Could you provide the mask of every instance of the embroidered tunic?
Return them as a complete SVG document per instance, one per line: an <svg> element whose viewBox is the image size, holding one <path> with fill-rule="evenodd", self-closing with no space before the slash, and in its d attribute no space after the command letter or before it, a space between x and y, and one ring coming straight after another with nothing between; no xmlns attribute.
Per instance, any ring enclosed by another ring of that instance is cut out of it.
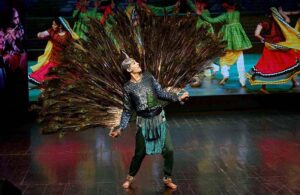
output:
<svg viewBox="0 0 300 195"><path fill-rule="evenodd" d="M138 114L137 121L138 130L142 131L142 133L145 139L146 147L146 154L157 154L161 153L164 144L166 133L166 123L165 119L164 112L161 108L161 106L158 102L158 99L162 99L167 100L174 102L178 101L178 96L173 93L166 92L157 81L150 73L144 73L142 78L139 83L127 82L124 86L124 106L122 115L120 123L120 128L122 129L126 128L133 111L137 111ZM138 113L152 113L157 112L154 116L146 117Z"/></svg>

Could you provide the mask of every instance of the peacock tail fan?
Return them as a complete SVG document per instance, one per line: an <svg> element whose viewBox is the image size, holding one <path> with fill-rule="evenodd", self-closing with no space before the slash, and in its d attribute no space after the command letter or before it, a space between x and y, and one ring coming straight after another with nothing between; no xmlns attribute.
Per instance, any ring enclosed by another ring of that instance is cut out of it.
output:
<svg viewBox="0 0 300 195"><path fill-rule="evenodd" d="M123 105L123 85L128 79L121 68L121 64L125 57L121 52L122 50L141 64L144 70L151 72L167 90L178 92L190 81L193 76L207 68L213 60L221 55L225 46L218 37L208 34L205 28L196 29L196 23L195 18L186 16L172 16L156 17L139 10L140 20L140 26L133 25L125 13L118 12L114 15L112 24L109 28L100 24L98 20L92 19L87 23L88 31L86 40L81 39L71 42L62 53L61 62L58 66L50 70L48 75L52 77L44 83L44 89L40 97L39 121L42 126L41 133L63 133L69 131L77 131L93 127L99 127L109 128L118 126L121 117Z"/></svg>
<svg viewBox="0 0 300 195"><path fill-rule="evenodd" d="M191 81L192 77L208 68L215 59L223 54L226 45L222 41L221 37L208 33L206 26L196 29L196 18L191 16L165 15L167 16L161 17L150 16L141 11L140 15L141 21L141 32L143 45L145 52L145 66L158 80L162 85L164 87L170 90L181 89Z"/></svg>

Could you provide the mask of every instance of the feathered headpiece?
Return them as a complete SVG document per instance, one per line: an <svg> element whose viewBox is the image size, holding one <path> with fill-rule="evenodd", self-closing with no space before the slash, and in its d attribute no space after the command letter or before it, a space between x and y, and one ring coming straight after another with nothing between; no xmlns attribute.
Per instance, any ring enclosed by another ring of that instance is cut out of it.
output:
<svg viewBox="0 0 300 195"><path fill-rule="evenodd" d="M127 70L132 62L136 60L134 59L129 57L129 56L126 52L122 50L121 52L125 55L125 59L123 60L121 65L123 70Z"/></svg>

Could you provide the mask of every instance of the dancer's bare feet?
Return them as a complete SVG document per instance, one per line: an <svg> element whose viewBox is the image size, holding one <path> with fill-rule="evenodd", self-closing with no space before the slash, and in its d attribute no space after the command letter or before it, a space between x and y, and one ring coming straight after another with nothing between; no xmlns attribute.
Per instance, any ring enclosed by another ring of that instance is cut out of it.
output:
<svg viewBox="0 0 300 195"><path fill-rule="evenodd" d="M299 86L299 82L297 80L293 79L292 81L293 85L292 83L292 89L295 88L297 88Z"/></svg>
<svg viewBox="0 0 300 195"><path fill-rule="evenodd" d="M167 178L165 177L164 176L163 181L166 187L170 188L174 190L177 189L177 185L173 183L171 178Z"/></svg>
<svg viewBox="0 0 300 195"><path fill-rule="evenodd" d="M228 80L228 78L223 78L219 84L222 85L224 85Z"/></svg>
<svg viewBox="0 0 300 195"><path fill-rule="evenodd" d="M266 94L270 94L270 92L268 92L265 84L263 84L261 89L259 90L263 93Z"/></svg>
<svg viewBox="0 0 300 195"><path fill-rule="evenodd" d="M133 181L134 177L133 177L129 175L125 178L127 179L125 181L122 185L122 186L124 189L128 189L131 185Z"/></svg>

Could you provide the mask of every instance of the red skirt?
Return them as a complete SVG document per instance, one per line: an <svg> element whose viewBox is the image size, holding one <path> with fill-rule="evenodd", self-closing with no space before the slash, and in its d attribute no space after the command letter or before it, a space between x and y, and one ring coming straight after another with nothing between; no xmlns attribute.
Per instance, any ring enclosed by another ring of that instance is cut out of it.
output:
<svg viewBox="0 0 300 195"><path fill-rule="evenodd" d="M297 57L300 58L299 52L295 52L295 51L291 49L287 51L270 50L265 47L263 51L262 55L258 62L255 66L256 71L260 73L268 75L282 72L292 67L296 64L296 61Z"/></svg>
<svg viewBox="0 0 300 195"><path fill-rule="evenodd" d="M251 84L278 84L287 82L292 79L295 75L299 73L300 69L300 62L296 59L300 59L300 52L296 52L295 50L291 49L287 51L270 50L265 47L263 51L262 55L258 62L250 71L247 75Z"/></svg>
<svg viewBox="0 0 300 195"><path fill-rule="evenodd" d="M53 78L48 76L47 75L50 69L57 66L59 64L55 62L48 62L39 69L34 72L33 72L29 75L29 79L34 81L35 82L40 84L44 82L44 81Z"/></svg>

